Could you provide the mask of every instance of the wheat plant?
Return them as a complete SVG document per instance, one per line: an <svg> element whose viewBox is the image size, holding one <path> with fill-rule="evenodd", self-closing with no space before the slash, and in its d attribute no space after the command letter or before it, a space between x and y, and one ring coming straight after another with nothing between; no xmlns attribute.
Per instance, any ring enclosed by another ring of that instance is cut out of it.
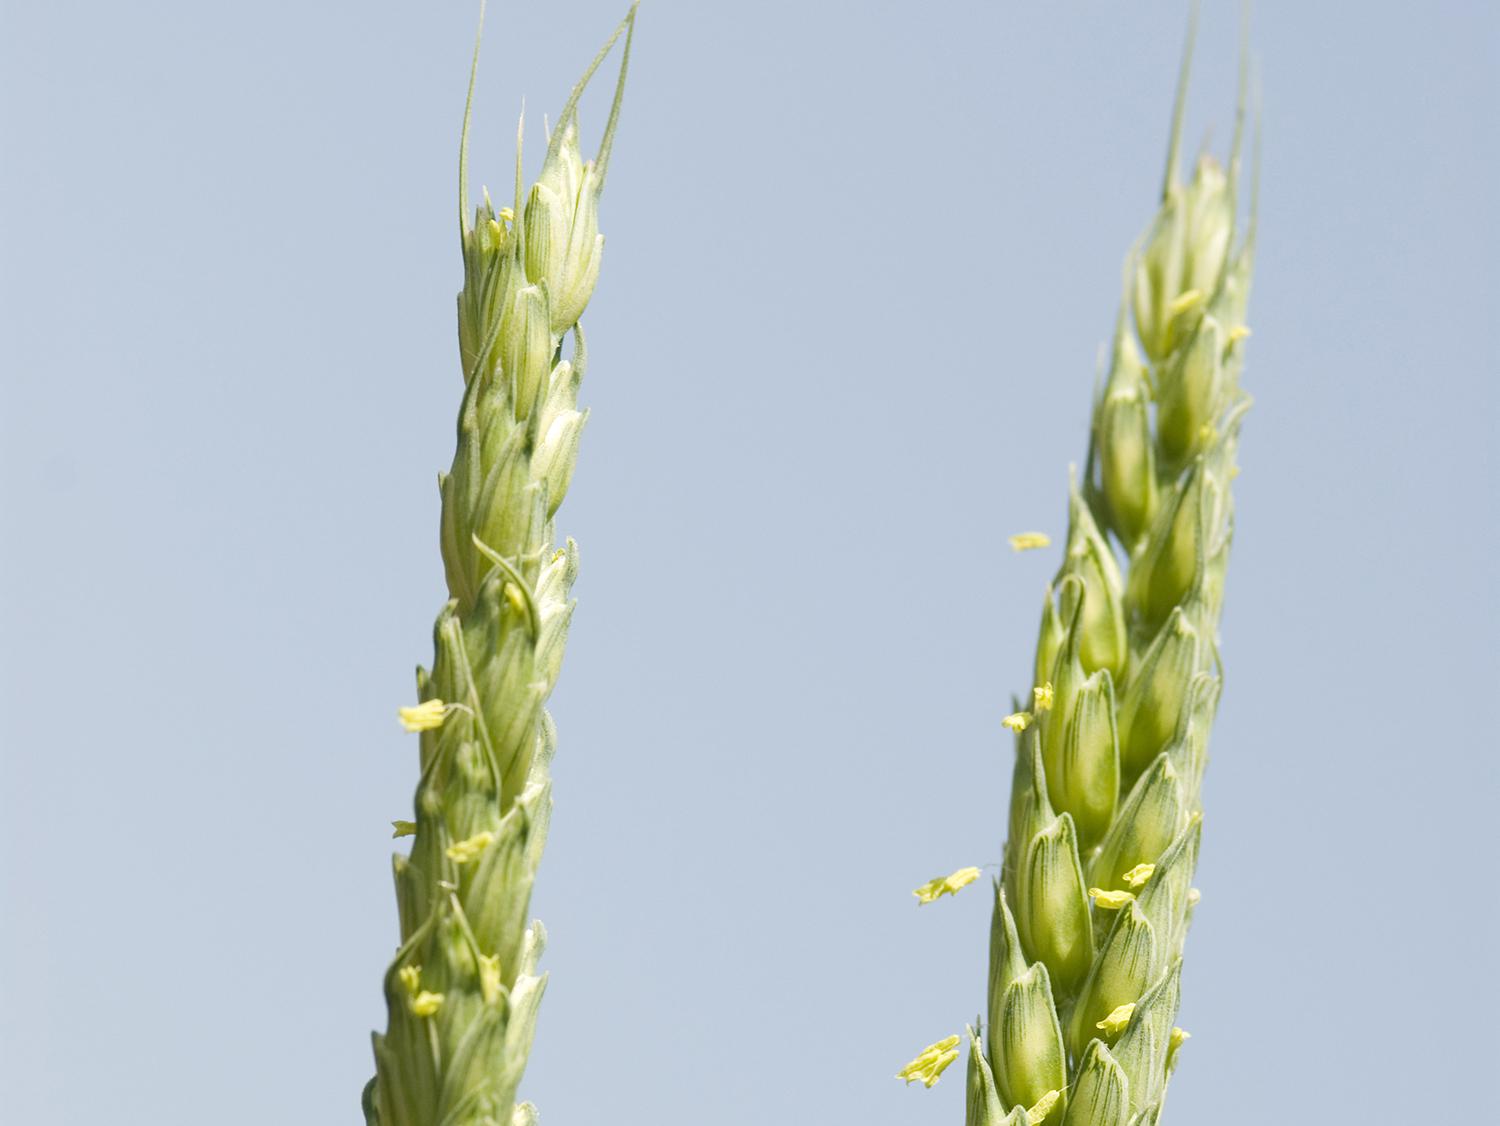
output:
<svg viewBox="0 0 1500 1126"><path fill-rule="evenodd" d="M1095 396L1085 471L1070 475L1067 536L1060 567L1046 593L1030 687L1003 724L1016 734L1016 755L1003 869L995 884L985 1018L968 1029L967 1126L1146 1126L1157 1122L1185 1033L1176 1026L1183 943L1199 892L1191 886L1202 827L1200 790L1221 682L1218 627L1232 528L1231 489L1239 431L1250 400L1240 387L1255 221L1237 242L1236 219L1245 101L1244 66L1235 136L1227 168L1206 155L1186 182L1179 174L1179 149L1192 43L1191 28L1179 78L1161 207L1130 259L1106 377ZM960 1051L952 1036L927 1048L899 1077L932 1083ZM1046 536L1027 532L1012 539L1017 550L1045 547ZM948 878L961 886L973 868Z"/></svg>
<svg viewBox="0 0 1500 1126"><path fill-rule="evenodd" d="M546 932L528 916L531 890L546 837L552 800L549 767L555 744L555 729L544 705L558 677L571 611L570 590L579 566L576 544L555 545L554 518L569 488L586 413L576 404L587 354L578 322L596 284L603 246L597 213L619 116L634 27L634 7L576 85L551 131L540 175L525 193L518 133L514 207L495 209L487 193L470 215L467 161L477 42L460 144L460 225L464 278L457 304L463 386L452 470L440 476L440 544L450 598L436 619L434 665L417 673L417 704L399 710L401 722L420 737L420 770L412 820L395 821L395 836L412 838L410 854L393 858L401 942L383 982L389 1023L374 1039L376 1074L365 1089L362 1105L371 1126L524 1126L537 1118L530 1103L515 1103L547 977L538 967ZM621 35L625 38L614 99L597 157L585 163L580 152L577 107L585 86Z"/></svg>

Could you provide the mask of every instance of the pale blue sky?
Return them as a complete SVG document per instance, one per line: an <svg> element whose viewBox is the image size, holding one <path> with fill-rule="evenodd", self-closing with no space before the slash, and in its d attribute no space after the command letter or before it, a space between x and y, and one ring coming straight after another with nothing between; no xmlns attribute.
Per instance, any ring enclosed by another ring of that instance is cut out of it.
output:
<svg viewBox="0 0 1500 1126"><path fill-rule="evenodd" d="M1062 529L1066 463L1081 457L1096 350L1112 328L1121 258L1153 212L1185 7L1182 2L647 2L602 220L609 247L590 313L589 432L560 528L583 545L579 610L558 695L557 815L536 898L553 974L524 1091L550 1124L961 1123L960 1073L927 1092L891 1078L918 1047L957 1029L982 1006L988 898L978 891L918 911L909 889L934 874L1000 857L1011 744L996 722L1026 675L1049 555L1012 556L1004 536L1022 528ZM0 679L3 709L0 1103L16 1123L355 1123L395 931L387 823L408 810L416 747L395 725L442 596L434 474L448 462L460 382L454 341L456 138L477 3L5 3L0 26ZM1495 1012L1493 879L1495 611L1500 16L1489 3L1351 3L1260 3L1252 31L1264 88L1263 236L1246 381L1258 400L1245 432L1223 651L1229 674L1207 787L1201 906L1188 945L1182 1023L1195 1034L1171 1087L1173 1123L1477 1121L1496 1109L1486 1081ZM492 4L475 133L475 181L509 182L515 114L525 95L535 134L624 9L623 0ZM1188 136L1228 140L1238 4L1207 4Z"/></svg>

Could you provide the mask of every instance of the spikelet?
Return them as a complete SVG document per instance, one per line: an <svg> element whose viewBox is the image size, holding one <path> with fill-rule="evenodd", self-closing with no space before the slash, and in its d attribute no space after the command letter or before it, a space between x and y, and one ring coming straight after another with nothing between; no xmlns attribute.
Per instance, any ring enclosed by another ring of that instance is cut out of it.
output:
<svg viewBox="0 0 1500 1126"><path fill-rule="evenodd" d="M592 292L603 251L597 212L627 73L635 13L633 7L577 84L553 128L537 183L523 196L519 150L515 207L497 210L488 196L470 213L467 188L467 143L474 79L471 72L460 154L460 219L464 281L457 303L463 387L452 470L440 476L440 541L450 598L436 620L434 666L417 672L418 705L401 710L401 721L421 739L414 821L396 821L396 836L412 838L411 852L394 858L401 944L385 978L388 1026L374 1037L376 1074L364 1090L364 1112L371 1126L534 1122L535 1108L515 1102L547 976L537 968L546 933L529 915L530 892L548 829L555 730L544 706L558 675L573 605L568 596L579 566L575 543L556 546L553 518L569 487L585 415L576 402L586 356L579 320ZM577 104L587 83L622 34L624 45L613 105L597 159L585 163L579 149Z"/></svg>

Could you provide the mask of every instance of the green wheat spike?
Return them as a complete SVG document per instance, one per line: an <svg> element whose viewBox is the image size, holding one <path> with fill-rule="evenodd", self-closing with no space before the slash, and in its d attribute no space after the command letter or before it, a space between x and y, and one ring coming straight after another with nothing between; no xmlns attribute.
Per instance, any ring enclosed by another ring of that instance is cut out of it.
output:
<svg viewBox="0 0 1500 1126"><path fill-rule="evenodd" d="M572 539L557 547L553 519L568 489L587 412L576 403L587 356L579 320L595 287L604 241L598 230L598 208L623 95L636 14L633 7L572 91L550 136L542 171L528 193L522 191L519 135L515 206L496 210L487 194L471 215L467 188L469 127L478 54L477 41L460 144L460 226L464 279L458 299L458 330L464 383L452 469L440 477L440 544L450 598L436 620L433 669L417 671L418 704L399 710L403 725L420 735L420 770L413 821L397 821L396 837L412 836L411 853L394 857L401 944L384 980L389 1024L374 1036L376 1074L364 1091L365 1119L374 1126L518 1126L535 1121L535 1108L515 1102L547 976L537 968L546 933L529 915L530 894L545 840L552 801L549 767L557 735L544 705L557 679L573 605L569 596L579 563ZM622 34L625 39L614 99L598 156L585 163L579 149L577 105L584 88Z"/></svg>
<svg viewBox="0 0 1500 1126"><path fill-rule="evenodd" d="M1096 401L1085 476L1070 489L1070 520L1064 559L1047 598L1029 723L1018 723L1018 784L1011 801L1026 815L1013 819L993 920L986 1056L1005 1108L1027 1105L1032 1121L1078 1126L1120 1126L1157 1121L1182 1035L1175 1025L1183 941L1197 893L1191 886L1201 828L1199 790L1221 677L1217 631L1232 525L1231 485L1240 426L1249 400L1239 386L1254 232L1234 245L1239 129L1227 171L1207 156L1184 183L1177 163L1191 39L1178 92L1162 206L1129 268L1129 292L1118 325L1109 374ZM1060 1095L1043 1111L1037 1100L1054 1089ZM1106 532L1127 559L1123 575Z"/></svg>
<svg viewBox="0 0 1500 1126"><path fill-rule="evenodd" d="M1183 941L1198 894L1192 883L1202 825L1199 793L1221 681L1218 626L1233 520L1231 489L1239 431L1250 400L1240 386L1255 223L1236 241L1236 206L1247 69L1242 59L1239 115L1227 168L1205 155L1186 182L1180 176L1179 151L1193 33L1191 24L1179 80L1161 206L1131 258L1107 376L1095 398L1085 472L1070 482L1068 533L1061 565L1047 592L1027 708L1005 717L1017 749L1003 871L996 883L984 1031L970 1028L968 1125L1141 1126L1157 1122L1184 1033L1176 1026ZM1011 539L1017 550L1046 546L1046 536L1026 532ZM935 1056L916 1077L934 1081Z"/></svg>

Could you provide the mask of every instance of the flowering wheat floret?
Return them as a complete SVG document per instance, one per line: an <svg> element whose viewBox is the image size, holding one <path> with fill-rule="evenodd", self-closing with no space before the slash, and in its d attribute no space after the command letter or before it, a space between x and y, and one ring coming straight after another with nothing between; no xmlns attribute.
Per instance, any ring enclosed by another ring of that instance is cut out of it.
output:
<svg viewBox="0 0 1500 1126"><path fill-rule="evenodd" d="M587 355L578 321L593 291L604 246L596 219L628 65L634 8L579 82L557 120L537 182L524 193L518 140L515 206L496 210L487 194L471 216L467 195L467 144L473 74L460 151L460 216L464 280L457 304L463 386L453 467L440 477L440 541L450 599L436 620L434 666L417 674L418 704L400 709L400 720L420 737L420 776L415 795L415 821L395 821L396 837L412 837L411 853L394 857L401 944L385 978L388 1028L374 1036L376 1074L364 1091L365 1118L374 1126L522 1126L535 1120L535 1108L515 1102L547 976L537 969L545 938L541 923L529 919L530 894L548 828L555 730L544 706L558 675L573 604L569 596L579 563L572 539L557 547L553 519L567 492L586 415L576 403ZM585 163L579 149L577 102L587 82L622 33L625 43L614 101L597 159Z"/></svg>

